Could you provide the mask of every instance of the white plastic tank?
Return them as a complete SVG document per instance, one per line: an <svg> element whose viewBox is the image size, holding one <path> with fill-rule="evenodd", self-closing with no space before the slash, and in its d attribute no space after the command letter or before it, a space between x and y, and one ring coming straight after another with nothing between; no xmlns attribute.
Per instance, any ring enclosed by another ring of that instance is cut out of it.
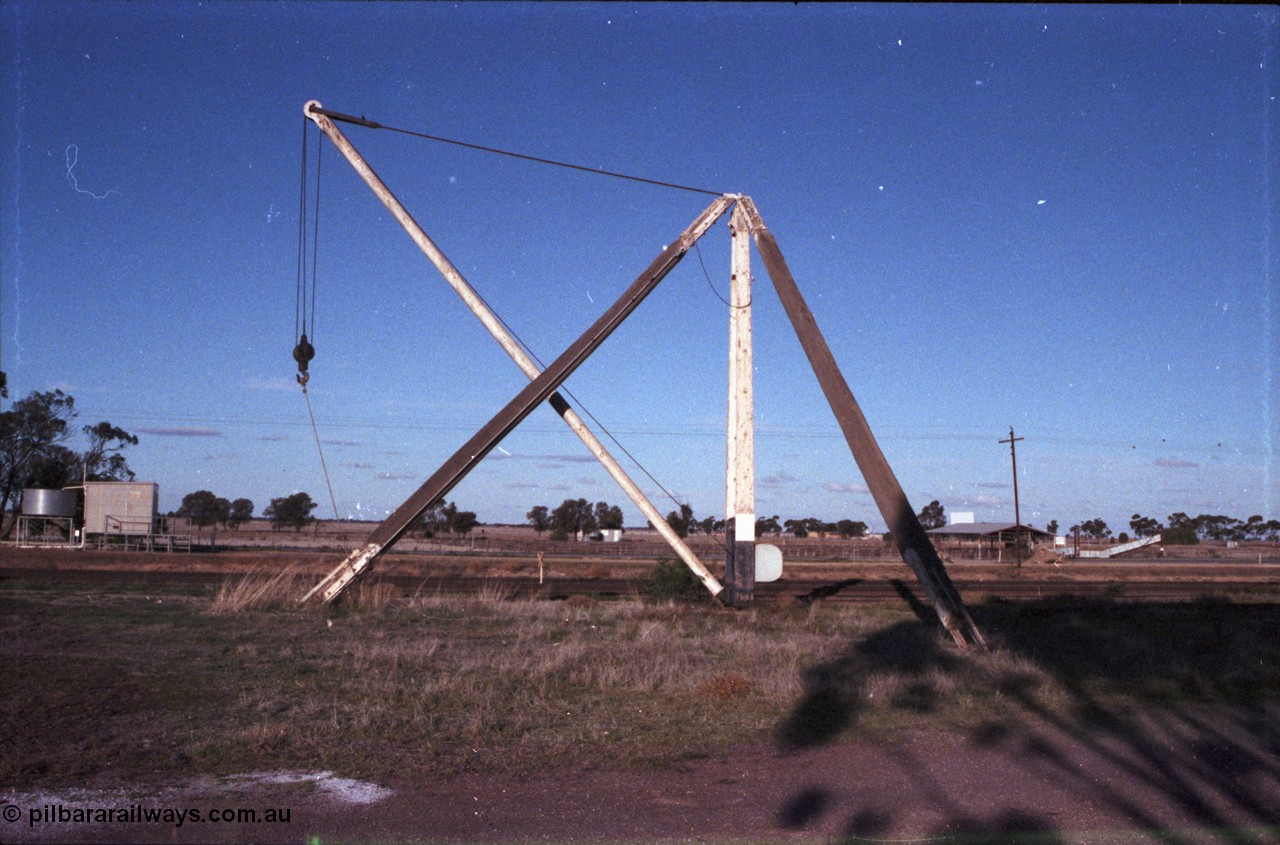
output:
<svg viewBox="0 0 1280 845"><path fill-rule="evenodd" d="M36 488L29 488L23 490L22 507L22 514L28 516L61 517L75 517L79 493L74 490L60 490Z"/></svg>

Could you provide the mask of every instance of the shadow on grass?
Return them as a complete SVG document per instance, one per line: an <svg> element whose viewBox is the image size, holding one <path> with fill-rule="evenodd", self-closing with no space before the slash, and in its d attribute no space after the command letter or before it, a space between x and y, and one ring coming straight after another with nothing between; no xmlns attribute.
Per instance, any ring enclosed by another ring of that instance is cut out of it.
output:
<svg viewBox="0 0 1280 845"><path fill-rule="evenodd" d="M832 597L863 582L866 579L858 578L851 578L818 587L799 597L801 602L810 602Z"/></svg>
<svg viewBox="0 0 1280 845"><path fill-rule="evenodd" d="M1280 606L1208 600L1176 604L1125 603L1106 600L989 601L970 612L994 646L990 654L961 653L948 643L926 609L905 592L922 621L903 622L851 643L842 654L804 670L804 695L776 729L777 744L787 751L812 751L834 743L874 710L908 724L932 713L943 719L965 710L961 739L940 741L925 757L895 745L894 774L912 785L891 807L836 800L837 788L816 783L782 801L777 824L790 830L838 824L849 842L907 832L958 842L1065 842L1066 831L1083 826L1148 831L1161 843L1280 841Z"/></svg>

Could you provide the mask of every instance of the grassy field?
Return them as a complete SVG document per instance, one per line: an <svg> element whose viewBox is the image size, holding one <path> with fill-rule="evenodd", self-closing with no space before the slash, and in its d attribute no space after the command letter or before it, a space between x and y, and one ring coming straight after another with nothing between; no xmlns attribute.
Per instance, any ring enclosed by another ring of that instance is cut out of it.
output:
<svg viewBox="0 0 1280 845"><path fill-rule="evenodd" d="M400 599L371 579L339 610L292 604L313 578L286 574L233 576L216 592L131 586L102 589L6 580L0 586L0 781L10 787L93 784L105 779L227 773L267 767L334 770L351 777L392 777L492 769L524 770L566 763L664 767L739 741L801 747L922 727L973 729L1014 719L1056 717L1065 719L1220 702L1244 704L1280 700L1280 605L1267 603L1114 604L1106 601L983 602L970 609L995 646L989 653L960 653L907 605L795 605L737 612L706 605L572 599L560 602L513 601L493 587L466 598L421 595Z"/></svg>

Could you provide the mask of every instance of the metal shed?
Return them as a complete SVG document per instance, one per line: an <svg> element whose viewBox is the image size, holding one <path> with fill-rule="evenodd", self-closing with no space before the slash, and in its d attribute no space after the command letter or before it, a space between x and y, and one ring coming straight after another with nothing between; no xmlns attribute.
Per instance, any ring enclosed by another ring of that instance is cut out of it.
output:
<svg viewBox="0 0 1280 845"><path fill-rule="evenodd" d="M144 535L152 533L157 511L158 485L153 482L85 482L84 530L87 535L102 534L139 534Z"/></svg>

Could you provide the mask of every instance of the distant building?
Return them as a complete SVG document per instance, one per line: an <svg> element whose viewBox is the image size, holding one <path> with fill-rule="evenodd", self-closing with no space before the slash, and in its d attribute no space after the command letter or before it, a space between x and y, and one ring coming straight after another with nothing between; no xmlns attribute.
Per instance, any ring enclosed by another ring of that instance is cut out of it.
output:
<svg viewBox="0 0 1280 845"><path fill-rule="evenodd" d="M1014 523L958 522L927 531L937 547L979 557L995 557L1005 550L1012 550L1020 537L1023 546L1033 548L1054 542L1055 534L1026 525L1020 526Z"/></svg>
<svg viewBox="0 0 1280 845"><path fill-rule="evenodd" d="M576 532L575 537L578 541L587 541L585 540L608 542L617 542L621 541L623 533L623 529L599 529L594 532L589 534L581 531Z"/></svg>

